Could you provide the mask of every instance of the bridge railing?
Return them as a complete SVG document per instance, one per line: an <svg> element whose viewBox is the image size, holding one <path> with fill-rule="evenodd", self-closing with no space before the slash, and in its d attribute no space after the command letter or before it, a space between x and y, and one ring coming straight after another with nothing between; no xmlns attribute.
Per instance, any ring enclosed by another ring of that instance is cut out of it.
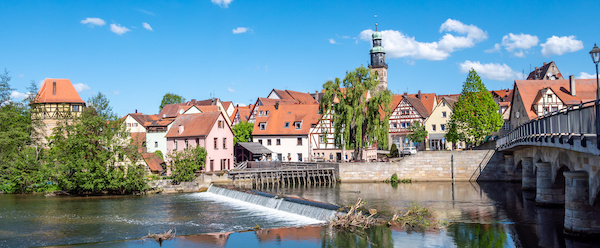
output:
<svg viewBox="0 0 600 248"><path fill-rule="evenodd" d="M529 138L536 137L573 136L577 135L583 137L587 135L596 135L596 107L600 107L598 100L579 104L543 115L533 119L517 127L501 138L497 140L496 145L497 149L512 145L516 142L524 141Z"/></svg>

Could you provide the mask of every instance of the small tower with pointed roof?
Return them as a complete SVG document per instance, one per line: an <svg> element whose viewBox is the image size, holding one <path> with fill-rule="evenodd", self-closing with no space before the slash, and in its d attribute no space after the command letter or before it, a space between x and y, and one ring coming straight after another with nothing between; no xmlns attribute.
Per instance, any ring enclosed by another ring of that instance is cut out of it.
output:
<svg viewBox="0 0 600 248"><path fill-rule="evenodd" d="M382 43L382 34L377 29L377 22L376 24L376 29L372 36L372 40L373 46L370 51L370 55L371 59L369 67L379 82L378 87L377 85L376 91L387 90L387 69L388 67L385 61L385 50L382 46L381 41Z"/></svg>

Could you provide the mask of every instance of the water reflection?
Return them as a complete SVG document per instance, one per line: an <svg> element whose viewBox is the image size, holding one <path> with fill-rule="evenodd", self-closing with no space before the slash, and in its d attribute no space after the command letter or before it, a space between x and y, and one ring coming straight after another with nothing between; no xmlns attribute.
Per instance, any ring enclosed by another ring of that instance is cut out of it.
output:
<svg viewBox="0 0 600 248"><path fill-rule="evenodd" d="M507 238L507 233L502 225L494 224L463 223L452 223L448 228L449 235L451 235L457 247L479 247L483 248L506 247L509 245Z"/></svg>

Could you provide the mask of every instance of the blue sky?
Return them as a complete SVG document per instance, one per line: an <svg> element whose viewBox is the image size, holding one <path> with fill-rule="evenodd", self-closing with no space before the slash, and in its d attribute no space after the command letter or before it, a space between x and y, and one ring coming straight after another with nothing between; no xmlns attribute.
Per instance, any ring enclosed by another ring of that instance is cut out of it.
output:
<svg viewBox="0 0 600 248"><path fill-rule="evenodd" d="M173 1L10 1L0 0L0 68L6 68L12 77L15 98L21 97L32 79L39 83L45 78L68 78L76 85L83 100L100 92L107 95L115 111L121 116L136 110L148 114L157 113L162 96L168 92L179 94L188 99L207 99L212 96L242 104L253 103L257 97L266 97L272 88L310 92L319 91L327 80L344 76L346 71L369 63L370 35L377 21L382 32L388 70L388 88L395 93L433 92L440 94L459 93L470 67L475 67L489 89L511 88L514 80L546 62L555 61L562 74L585 78L595 76L595 67L588 53L595 43L600 43L600 1L308 1L253 1L231 0Z"/></svg>

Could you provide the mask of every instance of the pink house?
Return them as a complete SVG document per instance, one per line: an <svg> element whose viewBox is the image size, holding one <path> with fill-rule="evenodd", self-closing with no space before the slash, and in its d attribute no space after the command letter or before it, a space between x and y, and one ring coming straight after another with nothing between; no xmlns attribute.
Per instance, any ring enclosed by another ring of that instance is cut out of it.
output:
<svg viewBox="0 0 600 248"><path fill-rule="evenodd" d="M175 151L181 151L187 147L194 147L199 145L205 148L207 152L207 156L204 171L217 171L233 168L233 140L234 136L231 128L221 112L207 112L196 114L187 114L179 115L175 120L166 135L167 141L167 161L171 162L170 155Z"/></svg>

